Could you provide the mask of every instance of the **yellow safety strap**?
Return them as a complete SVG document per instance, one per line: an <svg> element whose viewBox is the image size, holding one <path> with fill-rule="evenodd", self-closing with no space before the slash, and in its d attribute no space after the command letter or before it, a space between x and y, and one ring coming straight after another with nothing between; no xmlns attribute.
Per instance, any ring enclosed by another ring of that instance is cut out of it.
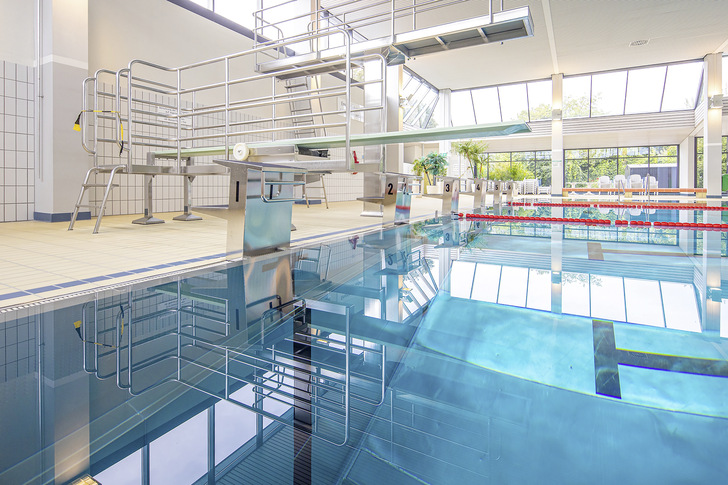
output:
<svg viewBox="0 0 728 485"><path fill-rule="evenodd" d="M121 140L120 145L120 150L119 157L123 152L124 139L123 141L124 133L123 124L120 117L120 112L111 110L84 110L79 113L73 127L74 131L81 132L81 116L85 113L104 113L115 114L119 117L120 135Z"/></svg>

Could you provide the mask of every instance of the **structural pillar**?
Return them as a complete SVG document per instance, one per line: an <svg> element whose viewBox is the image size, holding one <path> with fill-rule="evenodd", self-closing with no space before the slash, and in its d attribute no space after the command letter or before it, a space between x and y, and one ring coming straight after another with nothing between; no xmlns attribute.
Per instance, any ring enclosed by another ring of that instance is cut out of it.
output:
<svg viewBox="0 0 728 485"><path fill-rule="evenodd" d="M443 114L444 126L447 127L452 127L451 98L452 91L449 89L440 90L440 101L439 106L435 109L441 109ZM450 153L452 142L449 140L439 142L439 153ZM456 176L452 170L452 164L448 164L448 174L452 176Z"/></svg>
<svg viewBox="0 0 728 485"><path fill-rule="evenodd" d="M704 304L700 306L702 310L701 320L703 332L719 336L720 332L720 314L722 301L721 254L722 239L721 232L713 231L703 231L703 242L702 269L704 277L704 288L699 288L699 293L705 296ZM704 216L704 223L717 224L722 223L722 215L720 211L705 211ZM708 201L709 206L720 207L721 201Z"/></svg>
<svg viewBox="0 0 728 485"><path fill-rule="evenodd" d="M399 106L399 96L402 80L402 73L403 69L401 65L381 67L380 61L365 62L364 77L366 81L379 79L384 75L385 83L384 91L377 83L364 86L365 102L366 107L382 105L384 110L364 113L364 130L369 133L402 131L402 110ZM383 150L378 146L365 147L363 161L368 164L381 162L379 170L397 173L401 173L403 169L404 150L402 144L386 145ZM363 173L363 197L382 197L381 179L378 174L367 171ZM364 202L362 216L382 216L382 209L381 204Z"/></svg>
<svg viewBox="0 0 728 485"><path fill-rule="evenodd" d="M72 130L74 121L81 110L82 100L82 82L88 75L88 0L40 0L40 30L41 58L36 60L40 73L37 97L40 104L40 145L42 156L38 163L38 169L35 174L35 208L34 219L53 222L70 220L85 172L91 167L91 161L81 148L77 134Z"/></svg>
<svg viewBox="0 0 728 485"><path fill-rule="evenodd" d="M704 62L703 89L706 105L703 123L704 149L704 171L703 184L707 191L707 197L721 197L721 179L722 173L721 158L722 136L722 109L723 103L722 96L722 52L705 55Z"/></svg>
<svg viewBox="0 0 728 485"><path fill-rule="evenodd" d="M564 185L564 180L563 153L564 153L562 112L563 106L563 74L552 74L552 136L551 143L552 149L551 153L552 167L552 175L551 192L552 196L561 196Z"/></svg>
<svg viewBox="0 0 728 485"><path fill-rule="evenodd" d="M695 165L695 136L690 135L679 144L679 178L678 187L695 187L695 173L694 169Z"/></svg>

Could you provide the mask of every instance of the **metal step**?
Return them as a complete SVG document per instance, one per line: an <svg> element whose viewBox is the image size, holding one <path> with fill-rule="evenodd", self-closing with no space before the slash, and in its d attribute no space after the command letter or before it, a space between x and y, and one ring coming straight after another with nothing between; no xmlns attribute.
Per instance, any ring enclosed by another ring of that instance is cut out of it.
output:
<svg viewBox="0 0 728 485"><path fill-rule="evenodd" d="M112 183L114 178L117 173L126 171L126 165L114 165L112 166L101 166L92 168L87 171L84 181L81 185L81 189L72 215L68 230L72 230L78 216L79 208L94 208L99 209L97 218L93 233L98 233L99 228L102 216L105 212L105 208L111 189L118 187L121 185ZM103 199L101 204L96 205L88 204L82 204L83 198L86 192L90 188L98 188L105 188ZM98 174L100 173L109 173L109 181L105 184L95 184L89 183L92 174Z"/></svg>
<svg viewBox="0 0 728 485"><path fill-rule="evenodd" d="M82 184L82 187L89 188L95 187L102 188L106 188L107 186L107 184ZM121 186L118 184L113 184L112 183L111 188L115 188Z"/></svg>

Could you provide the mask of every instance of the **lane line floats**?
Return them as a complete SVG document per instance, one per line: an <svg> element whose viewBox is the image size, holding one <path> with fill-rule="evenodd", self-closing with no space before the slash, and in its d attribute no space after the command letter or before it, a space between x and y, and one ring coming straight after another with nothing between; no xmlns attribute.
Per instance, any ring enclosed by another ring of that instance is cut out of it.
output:
<svg viewBox="0 0 728 485"><path fill-rule="evenodd" d="M566 218L544 217L503 215L468 213L458 213L459 218L467 220L486 220L534 223L567 224L578 224L590 226L611 226L613 221L606 219ZM638 220L626 221L628 220L616 220L613 225L620 226L651 227L665 229L679 229L702 230L728 231L728 224L691 223L685 222L644 221Z"/></svg>

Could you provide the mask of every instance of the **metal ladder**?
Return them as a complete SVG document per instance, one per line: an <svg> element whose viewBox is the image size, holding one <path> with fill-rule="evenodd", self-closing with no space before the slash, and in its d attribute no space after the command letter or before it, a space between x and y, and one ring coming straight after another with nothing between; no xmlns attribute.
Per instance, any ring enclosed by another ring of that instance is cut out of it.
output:
<svg viewBox="0 0 728 485"><path fill-rule="evenodd" d="M100 226L101 220L105 211L106 205L111 189L119 187L119 184L113 184L114 178L117 173L126 169L126 165L114 165L112 166L104 166L94 167L87 171L83 184L82 184L78 199L75 205L68 230L72 230L81 208L95 208L98 210L97 219L94 227L93 234L97 234ZM83 204L83 198L87 190L93 188L100 188L105 187L104 195L101 204L97 205L93 204ZM106 184L89 183L92 174L98 174L101 173L110 173L109 178Z"/></svg>
<svg viewBox="0 0 728 485"><path fill-rule="evenodd" d="M314 125L313 108L311 99L307 95L310 90L310 76L301 76L297 77L284 79L284 85L287 93L292 95L290 103L290 110L292 118L292 124L296 128L295 135L296 138L302 138L317 137L316 129L312 127L308 129L304 128L309 125ZM294 94L299 92L302 93L299 100ZM322 128L323 134L325 136L325 129Z"/></svg>
<svg viewBox="0 0 728 485"><path fill-rule="evenodd" d="M327 245L321 245L317 247L304 248L298 251L297 259L295 265L296 269L319 274L322 280L327 280L331 258L331 247Z"/></svg>

